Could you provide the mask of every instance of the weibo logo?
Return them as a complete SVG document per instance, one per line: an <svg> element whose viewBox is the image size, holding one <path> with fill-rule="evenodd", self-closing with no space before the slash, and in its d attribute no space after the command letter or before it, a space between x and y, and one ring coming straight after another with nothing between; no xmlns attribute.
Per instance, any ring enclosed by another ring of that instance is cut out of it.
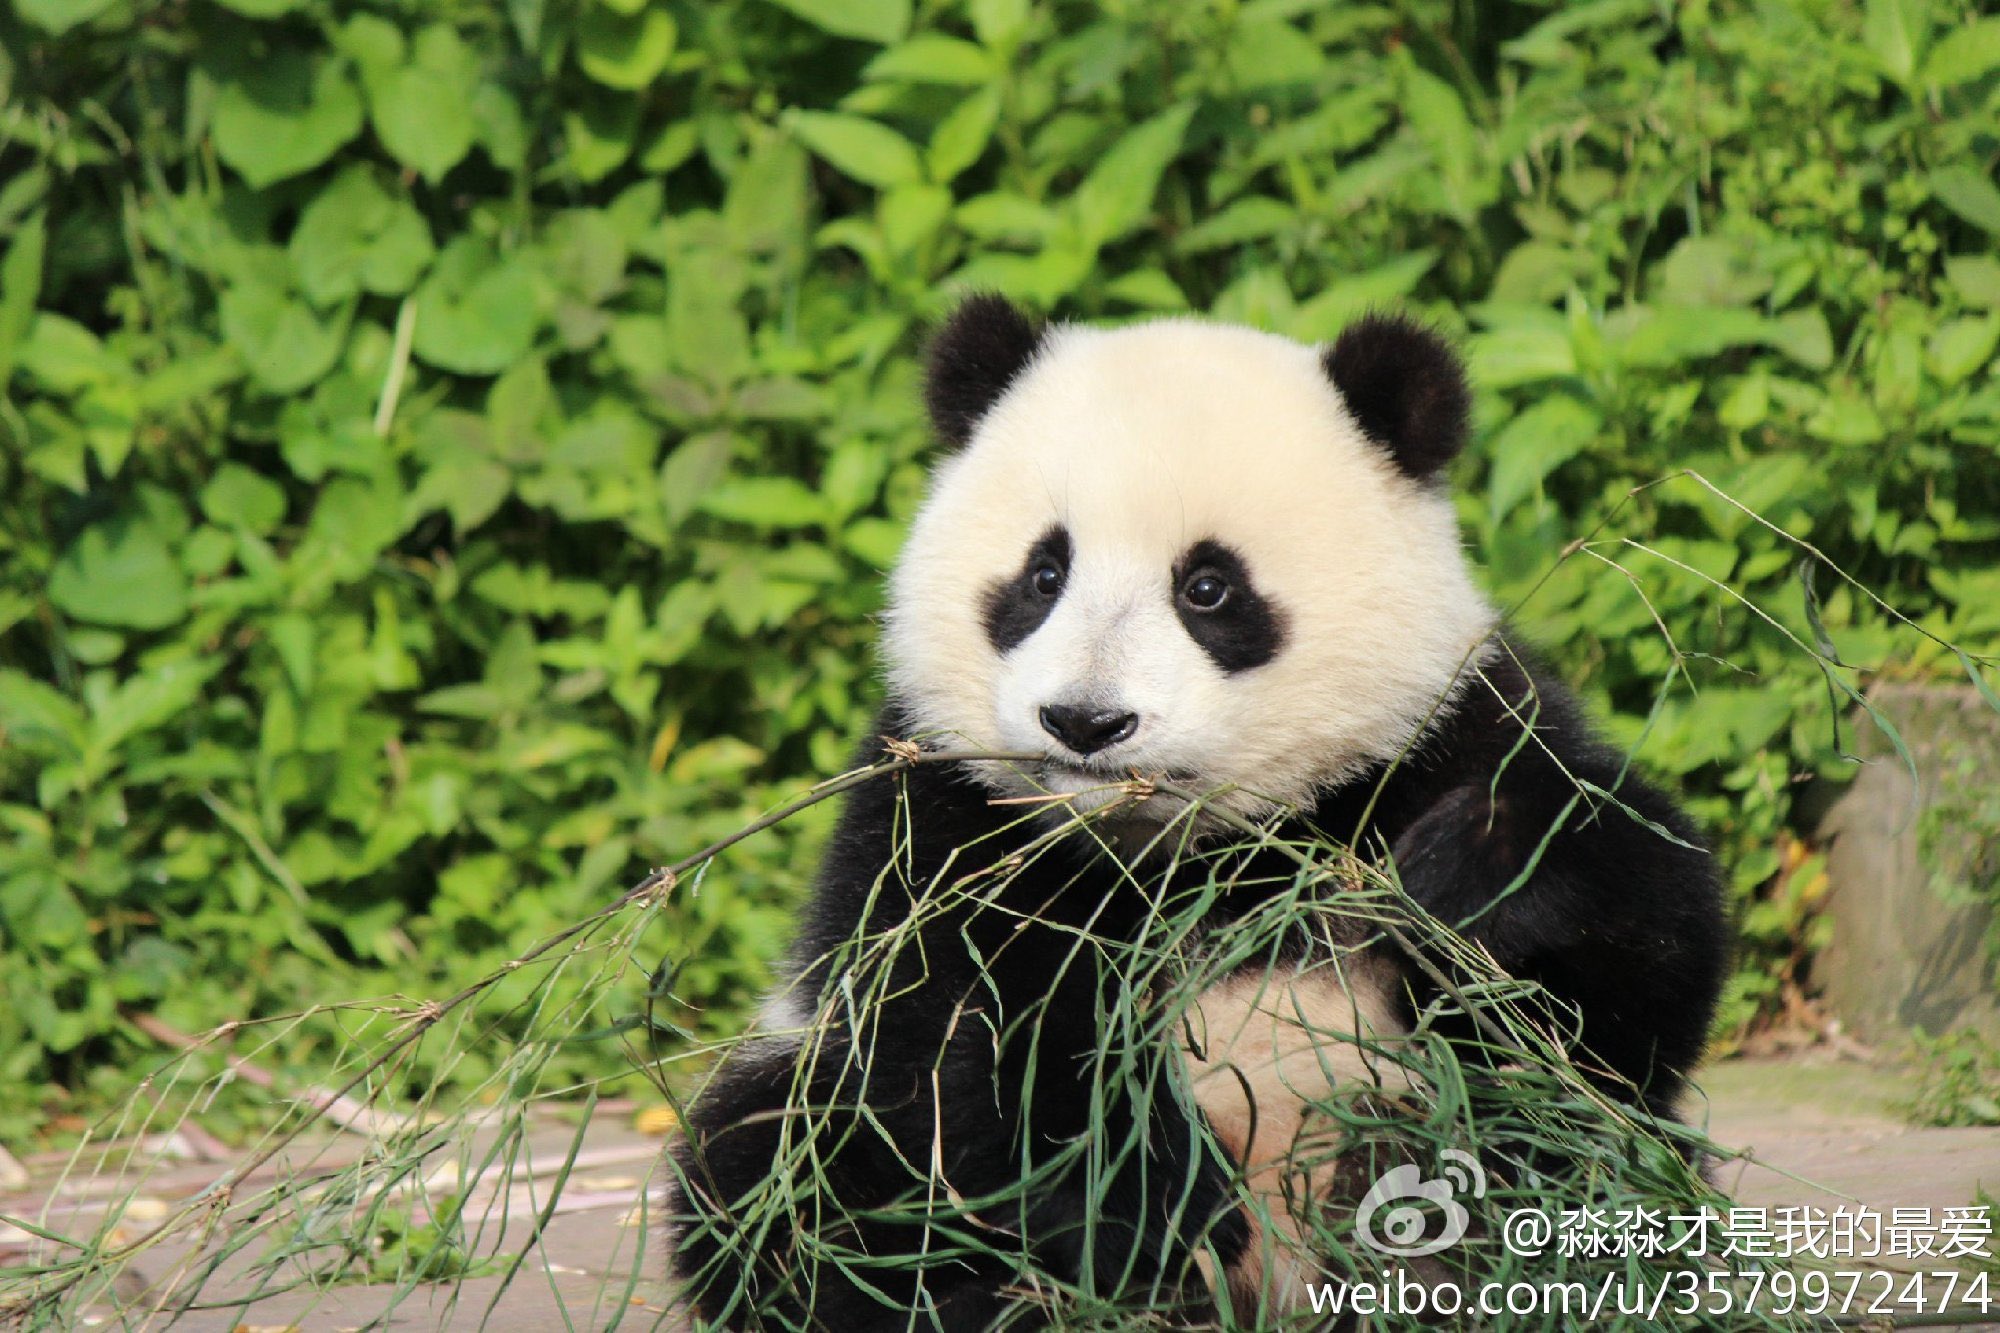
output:
<svg viewBox="0 0 2000 1333"><path fill-rule="evenodd" d="M1356 1232L1363 1244L1381 1253L1412 1258L1435 1254L1462 1239L1471 1221L1460 1197L1484 1198L1486 1183L1484 1171L1471 1155L1459 1149L1443 1149L1438 1177L1424 1179L1417 1164L1400 1165L1380 1176L1360 1202L1355 1221Z"/></svg>

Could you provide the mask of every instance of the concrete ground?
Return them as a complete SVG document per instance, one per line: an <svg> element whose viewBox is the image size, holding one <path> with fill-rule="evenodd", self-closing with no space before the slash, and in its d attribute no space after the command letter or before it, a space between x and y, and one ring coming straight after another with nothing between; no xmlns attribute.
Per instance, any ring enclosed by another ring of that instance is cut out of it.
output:
<svg viewBox="0 0 2000 1333"><path fill-rule="evenodd" d="M511 1281L499 1272L434 1284L314 1287L303 1269L255 1288L245 1280L246 1260L229 1258L199 1287L204 1303L173 1315L159 1304L189 1282L191 1251L185 1243L164 1243L137 1256L116 1288L84 1310L85 1326L251 1333L323 1333L352 1329L648 1329L671 1326L658 1274L657 1249L638 1206L650 1182L660 1140L638 1132L630 1112L596 1117L537 1241L536 1230L576 1131L555 1118L528 1134L526 1155L504 1194L475 1185L466 1215L489 1219L475 1246L480 1253L524 1257ZM1799 1205L1945 1209L1971 1206L1979 1189L2000 1196L2000 1129L1911 1128L1897 1114L1908 1087L1899 1073L1857 1063L1794 1058L1726 1061L1704 1075L1706 1125L1718 1142L1750 1149L1748 1160L1724 1165L1718 1182L1745 1206ZM62 1162L30 1160L28 1188L0 1195L0 1214L47 1220L70 1234L89 1231L113 1198L135 1197L119 1230L134 1237L214 1181L228 1162L189 1160L152 1172L139 1192L112 1173L56 1178ZM359 1136L332 1136L302 1147L285 1168L301 1174L334 1173L361 1151ZM478 1142L463 1168L435 1157L425 1165L434 1192L446 1194L467 1174L477 1180ZM0 1272L34 1255L34 1237L0 1226ZM0 1326L5 1326L8 1279L0 1277ZM2000 1329L1998 1309L1993 1323L1953 1325Z"/></svg>

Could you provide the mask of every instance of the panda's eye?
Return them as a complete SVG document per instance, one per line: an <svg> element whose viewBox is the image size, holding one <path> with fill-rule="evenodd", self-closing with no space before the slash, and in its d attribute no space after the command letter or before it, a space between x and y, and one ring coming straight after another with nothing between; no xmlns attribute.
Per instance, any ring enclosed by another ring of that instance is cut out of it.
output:
<svg viewBox="0 0 2000 1333"><path fill-rule="evenodd" d="M1212 572L1202 572L1189 579L1182 591L1183 600L1192 608L1201 611L1212 611L1220 607L1227 600L1230 589L1226 581Z"/></svg>
<svg viewBox="0 0 2000 1333"><path fill-rule="evenodd" d="M1054 597L1061 591L1064 581L1064 572L1058 567L1052 564L1043 564L1035 569L1031 576L1031 584L1036 593L1045 597Z"/></svg>

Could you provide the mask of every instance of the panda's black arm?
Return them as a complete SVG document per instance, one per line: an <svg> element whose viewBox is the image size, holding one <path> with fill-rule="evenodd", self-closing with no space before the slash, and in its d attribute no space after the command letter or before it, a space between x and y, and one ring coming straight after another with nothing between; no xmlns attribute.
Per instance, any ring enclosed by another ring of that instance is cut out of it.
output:
<svg viewBox="0 0 2000 1333"><path fill-rule="evenodd" d="M1507 973L1539 982L1582 1017L1582 1044L1594 1059L1656 1106L1669 1105L1703 1046L1726 961L1727 941L1715 866L1687 819L1660 793L1620 769L1617 758L1591 741L1565 698L1555 698L1533 745L1462 765L1393 837L1392 854L1404 889L1427 911L1485 949ZM1496 745L1507 733L1495 726Z"/></svg>
<svg viewBox="0 0 2000 1333"><path fill-rule="evenodd" d="M1006 860L1017 813L997 811L963 776L928 768L853 792L834 833L794 951L797 992L836 1016L805 1079L798 1061L743 1047L689 1110L693 1148L681 1160L702 1191L689 1209L707 1222L684 1235L676 1268L703 1295L696 1307L712 1317L743 1280L769 1326L875 1327L883 1301L800 1236L860 1213L877 1215L821 1237L878 1256L925 1254L922 1297L913 1265L866 1267L866 1281L905 1309L924 1303L936 1328L983 1327L1003 1305L1014 1268L973 1244L939 1260L948 1232L993 1225L992 1249L1004 1253L1012 1231L1030 1237L1043 1271L1098 1285L1151 1286L1178 1267L1202 1232L1230 1259L1229 1175L1178 1103L1163 1095L1143 1111L1116 1096L1095 1101L1085 1067L1098 1046L1101 974L1077 941L1095 930L1119 933L1128 924L1105 918L1102 894L1075 884L1078 863L1028 861L997 899L951 890L970 868ZM768 1190L774 1163L796 1155L801 1116L815 1117L816 1179L791 1182L800 1220L783 1215L757 1232L736 1216L742 1201ZM1144 1149L1106 1168L1044 1171L1024 1197L1021 1181L1090 1129L1109 1145L1137 1141ZM972 1220L947 1217L949 1199L1003 1199ZM1143 1135L1119 1132L1149 1115ZM733 1314L735 1327L760 1325Z"/></svg>
<svg viewBox="0 0 2000 1333"><path fill-rule="evenodd" d="M846 801L799 925L789 991L801 1030L756 1038L735 1049L688 1109L688 1136L675 1152L680 1211L695 1220L682 1226L673 1262L699 1313L732 1328L862 1329L883 1326L891 1308L921 1311L912 1328L979 1329L989 1322L1011 1268L950 1243L951 1219L939 1208L954 1192L976 1196L993 1188L991 1173L1013 1138L1008 1114L996 1097L992 1037L978 1014L982 1001L956 909L928 910L924 888L947 868L922 819L923 836L906 835L906 810L960 810L963 801L943 800L926 769L914 790L887 778L859 788ZM895 1256L948 1253L920 1270ZM982 1144L985 1156L953 1157L950 1145ZM934 1162L933 1144L945 1145L947 1158ZM859 762L882 757L872 743Z"/></svg>
<svg viewBox="0 0 2000 1333"><path fill-rule="evenodd" d="M1538 982L1579 1013L1582 1045L1620 1078L1660 1105L1669 1104L1703 1046L1726 956L1714 869L1706 853L1670 841L1618 808L1493 800L1485 787L1462 787L1450 792L1396 841L1396 866L1405 890L1425 909L1481 947L1509 974Z"/></svg>
<svg viewBox="0 0 2000 1333"><path fill-rule="evenodd" d="M930 1172L927 1138L934 1089L969 1121L979 1114L972 1087L980 1073L944 1057L919 1068L911 1045L862 1063L834 1036L803 1056L795 1043L772 1037L740 1046L690 1108L686 1138L676 1146L669 1212L676 1230L673 1265L695 1311L707 1322L732 1329L859 1329L885 1326L891 1311L923 1311L908 1326L948 1333L989 1325L1011 1267L970 1250L925 1266L869 1265L867 1258L949 1250L950 1217ZM1002 1131L997 1115L979 1127L987 1136ZM939 1235L924 1235L933 1220L944 1223Z"/></svg>

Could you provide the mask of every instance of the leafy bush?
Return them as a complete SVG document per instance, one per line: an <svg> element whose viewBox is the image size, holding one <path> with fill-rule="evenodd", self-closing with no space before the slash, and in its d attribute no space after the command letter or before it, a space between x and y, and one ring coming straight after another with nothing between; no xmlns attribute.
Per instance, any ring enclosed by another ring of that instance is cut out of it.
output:
<svg viewBox="0 0 2000 1333"><path fill-rule="evenodd" d="M1954 1127L1988 1125L2000 1126L2000 1049L1974 1029L1962 1029L1933 1037L1918 1031L1915 1042L1922 1061L1916 1089L1904 1109L1913 1123L1928 1126Z"/></svg>
<svg viewBox="0 0 2000 1333"><path fill-rule="evenodd" d="M2000 22L1956 3L1489 6L1046 0L511 0L504 6L310 0L16 0L0 17L0 380L0 990L0 1121L31 1125L70 1095L116 1092L144 1046L119 1013L144 1008L188 1028L374 990L441 991L841 758L870 713L869 612L920 487L925 444L908 352L953 288L992 287L1059 314L1102 319L1195 308L1317 339L1369 304L1406 301L1466 335L1480 386L1481 447L1460 475L1467 528L1495 586L1651 766L1688 792L1733 862L1750 948L1730 1023L1752 1014L1798 921L1785 900L1762 901L1799 779L1838 768L1829 673L1801 644L1866 668L1922 673L1957 663L1799 553L1802 536L1932 633L1991 649L2000 630L2000 259ZM678 987L725 1027L781 939L821 819L787 826L673 909ZM416 1076L477 1080L479 1053ZM620 1058L576 1047L579 1073Z"/></svg>

